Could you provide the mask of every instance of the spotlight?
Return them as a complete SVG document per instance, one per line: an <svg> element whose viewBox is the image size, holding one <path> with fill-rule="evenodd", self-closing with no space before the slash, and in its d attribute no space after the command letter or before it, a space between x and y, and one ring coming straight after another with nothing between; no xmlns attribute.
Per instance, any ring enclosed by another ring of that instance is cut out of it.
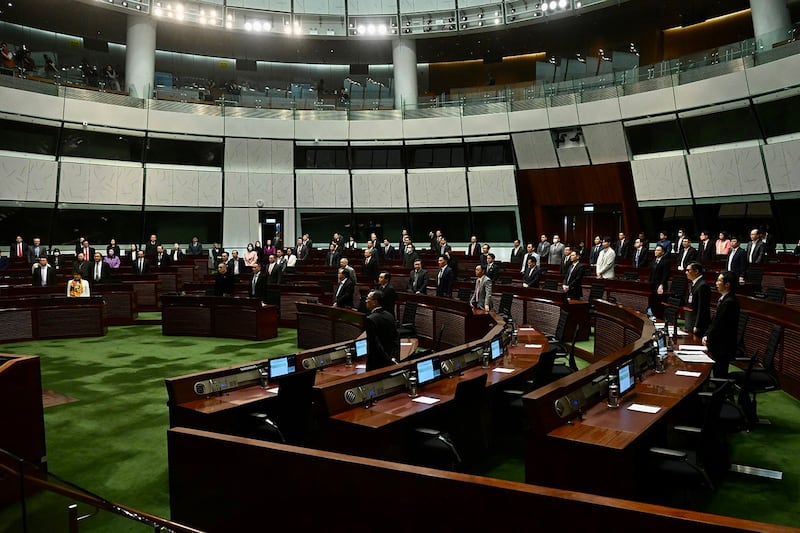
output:
<svg viewBox="0 0 800 533"><path fill-rule="evenodd" d="M567 6L567 0L559 0L558 7L561 9L565 9Z"/></svg>
<svg viewBox="0 0 800 533"><path fill-rule="evenodd" d="M500 18L496 18L494 21L495 26L496 25L499 25L501 21Z"/></svg>
<svg viewBox="0 0 800 533"><path fill-rule="evenodd" d="M253 24L250 22L246 22L244 25L244 29L247 31L252 31L253 29Z"/></svg>
<svg viewBox="0 0 800 533"><path fill-rule="evenodd" d="M378 27L378 33L381 35L386 35L388 30L387 31L387 26L384 24L380 24Z"/></svg>
<svg viewBox="0 0 800 533"><path fill-rule="evenodd" d="M582 2L579 0L578 0L575 5L576 8L581 8L582 6Z"/></svg>
<svg viewBox="0 0 800 533"><path fill-rule="evenodd" d="M545 2L541 4L541 8L542 12L546 12L548 10L548 6L547 2Z"/></svg>
<svg viewBox="0 0 800 533"><path fill-rule="evenodd" d="M140 11L141 11L141 5L136 5L136 9Z"/></svg>
<svg viewBox="0 0 800 533"><path fill-rule="evenodd" d="M252 24L252 29L257 32L263 31L262 30L262 23L259 21L254 21Z"/></svg>
<svg viewBox="0 0 800 533"><path fill-rule="evenodd" d="M465 29L469 26L465 23L462 23L461 25L461 29Z"/></svg>
<svg viewBox="0 0 800 533"><path fill-rule="evenodd" d="M207 23L207 19L206 18L201 16L198 21L201 25L205 25Z"/></svg>
<svg viewBox="0 0 800 533"><path fill-rule="evenodd" d="M479 27L482 27L483 25L483 21L479 21L478 24Z"/></svg>
<svg viewBox="0 0 800 533"><path fill-rule="evenodd" d="M156 7L154 10L154 15L158 17L161 17L163 14L163 12L161 8L160 7Z"/></svg>
<svg viewBox="0 0 800 533"><path fill-rule="evenodd" d="M124 7L128 7L128 3L127 1L123 1L121 5Z"/></svg>
<svg viewBox="0 0 800 533"><path fill-rule="evenodd" d="M365 25L359 25L357 29L359 34L365 34L367 30Z"/></svg>
<svg viewBox="0 0 800 533"><path fill-rule="evenodd" d="M367 33L370 35L374 35L376 32L376 28L374 24L368 24L367 27Z"/></svg>
<svg viewBox="0 0 800 533"><path fill-rule="evenodd" d="M558 4L557 4L556 0L551 0L549 4L549 9L551 10L555 10Z"/></svg>

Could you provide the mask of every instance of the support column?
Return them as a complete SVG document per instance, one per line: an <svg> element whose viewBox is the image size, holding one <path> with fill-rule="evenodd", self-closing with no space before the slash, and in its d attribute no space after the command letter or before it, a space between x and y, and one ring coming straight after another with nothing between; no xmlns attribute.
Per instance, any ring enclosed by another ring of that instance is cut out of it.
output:
<svg viewBox="0 0 800 533"><path fill-rule="evenodd" d="M771 47L772 43L781 41L789 37L788 33L784 36L774 34L780 30L788 30L791 25L791 19L787 4L787 0L750 0L751 16L754 29L754 35L760 47ZM765 39L763 43L761 39Z"/></svg>
<svg viewBox="0 0 800 533"><path fill-rule="evenodd" d="M128 15L127 20L125 87L131 96L147 99L152 98L154 85L156 38L156 22L153 17L140 15Z"/></svg>
<svg viewBox="0 0 800 533"><path fill-rule="evenodd" d="M393 64L394 86L394 100L396 109L402 109L403 105L407 107L416 107L418 91L417 82L417 65L416 42L414 39L405 39L397 37L393 42Z"/></svg>

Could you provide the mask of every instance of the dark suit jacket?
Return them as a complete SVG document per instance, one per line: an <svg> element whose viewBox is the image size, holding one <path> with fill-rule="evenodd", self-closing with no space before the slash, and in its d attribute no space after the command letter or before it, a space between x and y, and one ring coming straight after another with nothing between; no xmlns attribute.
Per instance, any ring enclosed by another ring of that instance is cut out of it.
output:
<svg viewBox="0 0 800 533"><path fill-rule="evenodd" d="M637 250L634 250L632 256L632 263L634 267L638 268L642 268L648 265L648 255L647 251L642 247L638 252L638 258L637 255Z"/></svg>
<svg viewBox="0 0 800 533"><path fill-rule="evenodd" d="M740 247L738 248L731 248L730 254L726 260L726 269L728 269L728 265L731 264L729 270L733 271L740 277L744 277L747 270L747 252Z"/></svg>
<svg viewBox="0 0 800 533"><path fill-rule="evenodd" d="M39 257L43 256L47 257L47 251L45 246L40 244L38 248L39 248L39 252L38 256L35 252L35 246L31 244L28 248L26 252L27 258L29 263L33 263L37 261ZM16 250L13 251L16 252Z"/></svg>
<svg viewBox="0 0 800 533"><path fill-rule="evenodd" d="M668 283L670 272L670 261L668 255L662 255L659 263L654 258L650 266L651 269L648 280L652 291L657 291L659 285L663 285L665 293L668 289Z"/></svg>
<svg viewBox="0 0 800 533"><path fill-rule="evenodd" d="M267 283L271 285L276 285L281 283L282 279L283 271L283 266L276 262L272 270L272 273L269 272L269 263L262 268L262 274L264 274L267 279Z"/></svg>
<svg viewBox="0 0 800 533"><path fill-rule="evenodd" d="M235 276L234 271L235 273L234 264L238 262L238 271L240 275L246 272L246 267L243 258L240 257L237 259L230 257L227 263L227 270L230 275Z"/></svg>
<svg viewBox="0 0 800 533"><path fill-rule="evenodd" d="M75 260L72 265L72 271L73 275L76 271L79 271L84 279L88 280L90 263L89 261L80 262Z"/></svg>
<svg viewBox="0 0 800 533"><path fill-rule="evenodd" d="M354 292L355 283L350 279L346 277L340 289L339 282L334 289L334 303L337 307L348 308L353 308Z"/></svg>
<svg viewBox="0 0 800 533"><path fill-rule="evenodd" d="M700 337L704 336L709 326L711 320L710 311L711 289L701 277L696 283L691 286L689 306L691 310L686 313L685 318L686 330Z"/></svg>
<svg viewBox="0 0 800 533"><path fill-rule="evenodd" d="M393 246L389 245L388 249L382 246L379 249L380 253L384 259L388 260L392 260L396 258L396 251Z"/></svg>
<svg viewBox="0 0 800 533"><path fill-rule="evenodd" d="M9 258L18 258L17 251L17 243L15 242L10 245L9 250ZM23 240L22 245L22 258L27 260L28 245Z"/></svg>
<svg viewBox="0 0 800 533"><path fill-rule="evenodd" d="M203 255L204 250L203 249L202 243L199 242L195 245L193 242L188 245L186 253L189 255Z"/></svg>
<svg viewBox="0 0 800 533"><path fill-rule="evenodd" d="M427 290L428 280L428 275L426 269L420 269L419 273L416 273L413 269L409 275L408 286L408 291L414 293L418 292L426 295Z"/></svg>
<svg viewBox="0 0 800 533"><path fill-rule="evenodd" d="M214 295L217 296L232 294L234 290L234 276L229 272L222 274L218 272L214 274L215 287L214 285Z"/></svg>
<svg viewBox="0 0 800 533"><path fill-rule="evenodd" d="M452 295L452 285L454 277L453 270L450 266L445 266L445 269L437 269L437 285L436 296L451 297Z"/></svg>
<svg viewBox="0 0 800 533"><path fill-rule="evenodd" d="M153 265L157 267L167 267L170 265L171 259L168 253L164 251L160 258L157 253L153 259Z"/></svg>
<svg viewBox="0 0 800 533"><path fill-rule="evenodd" d="M496 282L501 270L499 265L496 261L490 264L487 264L485 271L485 275L490 278L493 283Z"/></svg>
<svg viewBox="0 0 800 533"><path fill-rule="evenodd" d="M582 289L582 280L584 273L584 266L579 262L574 264L574 268L570 264L571 273L569 269L565 272L564 285L568 285L567 294L567 298L575 300L580 300L583 294Z"/></svg>
<svg viewBox="0 0 800 533"><path fill-rule="evenodd" d="M184 252L179 250L178 252L177 259L175 256L175 251L176 250L172 249L166 252L169 257L171 263L172 262L179 261L183 261L185 257L185 256Z"/></svg>
<svg viewBox="0 0 800 533"><path fill-rule="evenodd" d="M47 271L45 277L45 282L44 284L48 286L56 284L56 270L51 266L49 265L46 267ZM42 286L41 270L42 266L38 266L34 268L32 278L32 286Z"/></svg>
<svg viewBox="0 0 800 533"><path fill-rule="evenodd" d="M684 271L688 265L693 262L697 260L698 252L693 246L689 248L684 256L683 247L681 247L680 251L676 255L677 260Z"/></svg>
<svg viewBox="0 0 800 533"><path fill-rule="evenodd" d="M309 249L307 246L303 245L302 246L298 246L295 250L295 256L296 254L298 260L306 260L309 254Z"/></svg>
<svg viewBox="0 0 800 533"><path fill-rule="evenodd" d="M155 256L157 252L157 246L161 243L157 243L153 244L152 243L148 241L144 248L144 252L145 256Z"/></svg>
<svg viewBox="0 0 800 533"><path fill-rule="evenodd" d="M440 255L444 255L450 253L452 250L451 246L448 244L443 246L439 245L435 248L436 252Z"/></svg>
<svg viewBox="0 0 800 533"><path fill-rule="evenodd" d="M377 289L382 291L384 295L382 305L383 308L394 316L395 316L395 310L396 306L397 294L395 289L390 283L385 286L378 286Z"/></svg>
<svg viewBox="0 0 800 533"><path fill-rule="evenodd" d="M529 287L538 288L542 272L541 268L536 264L531 270L526 266L525 273L524 271L522 281Z"/></svg>
<svg viewBox="0 0 800 533"><path fill-rule="evenodd" d="M139 261L138 258L132 259L132 274L146 274L150 272L149 259L143 259L144 263L143 262L143 267L140 271L139 266Z"/></svg>
<svg viewBox="0 0 800 533"><path fill-rule="evenodd" d="M513 264L522 265L524 258L526 255L526 251L521 246L518 248L512 248L510 256L510 263Z"/></svg>
<svg viewBox="0 0 800 533"><path fill-rule="evenodd" d="M631 244L631 240L626 238L623 242L620 250L620 242L615 243L614 249L617 257L625 258L629 258L632 248Z"/></svg>
<svg viewBox="0 0 800 533"><path fill-rule="evenodd" d="M400 348L400 341L395 320L393 315L381 307L377 307L368 314L365 322L367 338L367 356L366 367L368 371L394 364L392 359L399 360Z"/></svg>
<svg viewBox="0 0 800 533"><path fill-rule="evenodd" d="M716 312L706 332L707 346L715 361L714 369L715 375L719 375L722 370L722 376L727 374L728 361L736 355L737 345L737 336L740 307L738 301L733 293L728 293L718 302Z"/></svg>
<svg viewBox="0 0 800 533"><path fill-rule="evenodd" d="M380 272L379 263L375 253L370 259L369 264L367 264L362 262L361 269L362 281L367 283L371 285L375 283L377 279Z"/></svg>
<svg viewBox="0 0 800 533"><path fill-rule="evenodd" d="M756 264L764 262L765 255L766 249L764 242L759 239L755 244L751 241L748 245L747 252L747 257L748 263ZM752 246L755 248L752 255L752 262L750 259Z"/></svg>
<svg viewBox="0 0 800 533"><path fill-rule="evenodd" d="M466 252L466 257L476 257L480 256L481 252L481 243L476 242L473 247L472 243L468 244Z"/></svg>
<svg viewBox="0 0 800 533"><path fill-rule="evenodd" d="M93 262L94 258L95 250L91 245L88 249L88 254L85 253L83 248L79 249L78 253L84 253L85 257L85 260L89 262Z"/></svg>
<svg viewBox="0 0 800 533"><path fill-rule="evenodd" d="M697 260L702 263L707 263L713 260L715 255L715 243L708 239L707 240L699 242L698 247L698 255Z"/></svg>
<svg viewBox="0 0 800 533"><path fill-rule="evenodd" d="M95 280L95 271L96 265L94 261L89 264L87 277L85 278L91 285L95 283L105 283L111 280L112 275L110 266L106 262L101 260L100 265L100 280Z"/></svg>
<svg viewBox="0 0 800 533"><path fill-rule="evenodd" d="M589 256L589 260L591 265L596 265L600 250L602 250L602 244L598 245L593 245Z"/></svg>
<svg viewBox="0 0 800 533"><path fill-rule="evenodd" d="M328 251L326 254L325 264L328 266L334 266L338 267L341 256L341 253L337 250L332 252Z"/></svg>
<svg viewBox="0 0 800 533"><path fill-rule="evenodd" d="M268 275L263 270L259 273L257 278L255 278L255 274L249 285L248 293L250 297L259 299L264 303L266 300L267 287L268 279Z"/></svg>

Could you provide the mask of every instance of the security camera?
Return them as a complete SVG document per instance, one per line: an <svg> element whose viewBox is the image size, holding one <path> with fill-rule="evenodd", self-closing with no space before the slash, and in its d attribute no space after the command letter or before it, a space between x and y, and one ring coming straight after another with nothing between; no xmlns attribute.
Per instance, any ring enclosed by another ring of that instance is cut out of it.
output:
<svg viewBox="0 0 800 533"><path fill-rule="evenodd" d="M83 121L82 123L83 127L87 127L88 126L88 122L87 121Z"/></svg>

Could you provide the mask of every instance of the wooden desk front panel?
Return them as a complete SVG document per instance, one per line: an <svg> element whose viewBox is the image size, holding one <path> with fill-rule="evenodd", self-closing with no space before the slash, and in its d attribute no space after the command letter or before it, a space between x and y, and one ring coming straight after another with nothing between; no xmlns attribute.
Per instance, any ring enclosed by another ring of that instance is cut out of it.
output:
<svg viewBox="0 0 800 533"><path fill-rule="evenodd" d="M103 319L103 305L101 299L96 305L56 309L50 308L40 309L37 314L36 337L40 339L51 338L104 336L106 331Z"/></svg>
<svg viewBox="0 0 800 533"><path fill-rule="evenodd" d="M0 309L0 341L7 342L27 340L34 338L33 331L33 311L28 309L18 309L13 308L9 309Z"/></svg>
<svg viewBox="0 0 800 533"><path fill-rule="evenodd" d="M212 311L212 336L238 338L256 340L263 340L277 337L277 309L273 306L258 308L251 308L239 306L232 306L218 305Z"/></svg>
<svg viewBox="0 0 800 533"><path fill-rule="evenodd" d="M133 284L136 294L138 309L141 311L161 311L160 303L161 289L160 281L156 279L143 279L139 280L126 280L123 282Z"/></svg>
<svg viewBox="0 0 800 533"><path fill-rule="evenodd" d="M194 306L166 305L162 311L162 331L164 335L189 336L208 336L211 331L211 308L207 307Z"/></svg>

